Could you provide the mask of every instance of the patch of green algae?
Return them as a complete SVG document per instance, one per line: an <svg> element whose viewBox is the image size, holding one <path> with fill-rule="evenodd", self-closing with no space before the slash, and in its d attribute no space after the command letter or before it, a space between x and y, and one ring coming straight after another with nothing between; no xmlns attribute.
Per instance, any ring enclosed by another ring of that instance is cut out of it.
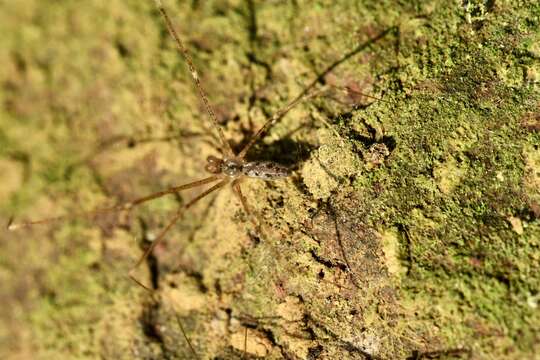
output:
<svg viewBox="0 0 540 360"><path fill-rule="evenodd" d="M153 274L158 290L153 298L126 276L141 252L141 241L154 239L177 207L196 195L197 189L156 201L130 214L102 215L90 221L77 220L0 234L0 293L5 303L0 315L6 329L0 329L0 354L10 358L195 358L181 333L183 327L200 358L243 358L246 328L248 357L273 359L452 358L531 358L540 351L538 298L540 284L539 49L540 6L536 2L352 1L269 2L237 1L163 2L193 57L218 118L236 150L272 114L317 79L336 90L296 107L248 154L251 159L272 159L296 168L290 179L276 182L246 181L243 190L261 227L256 230L228 188L192 207L136 276L148 285ZM204 160L217 140L207 134L208 123L187 70L168 35L153 1L21 1L0 3L1 54L0 173L0 219L36 218L91 209L204 177Z"/></svg>

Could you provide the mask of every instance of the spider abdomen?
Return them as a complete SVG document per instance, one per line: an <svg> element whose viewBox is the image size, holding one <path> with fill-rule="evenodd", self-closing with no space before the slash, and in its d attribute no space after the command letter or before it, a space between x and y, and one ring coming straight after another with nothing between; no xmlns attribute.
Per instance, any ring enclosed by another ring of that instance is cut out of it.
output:
<svg viewBox="0 0 540 360"><path fill-rule="evenodd" d="M289 176L290 172L288 168L282 165L273 162L267 161L256 161L244 163L242 167L242 171L243 175L253 178L258 178L266 180L270 180L274 179L283 178Z"/></svg>

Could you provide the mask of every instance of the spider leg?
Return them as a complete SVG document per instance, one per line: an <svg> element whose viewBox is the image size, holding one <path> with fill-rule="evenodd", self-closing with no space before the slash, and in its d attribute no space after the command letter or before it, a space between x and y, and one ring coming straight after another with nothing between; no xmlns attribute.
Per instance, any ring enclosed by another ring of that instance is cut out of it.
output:
<svg viewBox="0 0 540 360"><path fill-rule="evenodd" d="M249 150L254 144L258 140L278 121L282 118L292 109L299 104L307 100L321 95L327 92L330 87L356 93L364 97L380 100L382 99L376 97L365 94L360 92L345 88L341 88L337 86L327 85L311 92L304 92L299 95L292 101L284 107L276 112L256 133L239 153L237 156L239 159L243 159Z"/></svg>
<svg viewBox="0 0 540 360"><path fill-rule="evenodd" d="M197 360L199 357L187 335L187 334L178 315L176 315L176 319L179 326L181 330L182 334L188 345L191 351Z"/></svg>
<svg viewBox="0 0 540 360"><path fill-rule="evenodd" d="M257 132L244 147L237 156L237 158L242 159L244 158L247 152L255 143L258 140L279 120L285 116L289 111L299 104L311 98L318 96L328 90L324 87L309 93L302 93L284 107L276 112Z"/></svg>
<svg viewBox="0 0 540 360"><path fill-rule="evenodd" d="M212 125L216 130L225 154L228 157L233 157L234 153L230 145L226 139L222 129L219 125L214 111L210 104L207 96L202 86L199 75L187 50L173 26L172 22L160 0L155 0L159 11L161 14L166 24L168 31L175 41L178 49L187 64L194 82L204 105L206 110L210 117Z"/></svg>
<svg viewBox="0 0 540 360"><path fill-rule="evenodd" d="M253 217L249 206L245 197L241 189L240 184L243 179L235 179L234 181L233 179L232 187L235 194L239 199L244 210L244 211L249 218L252 223L257 227L259 226Z"/></svg>
<svg viewBox="0 0 540 360"><path fill-rule="evenodd" d="M168 232L178 221L183 215L185 211L207 195L216 190L222 187L230 181L226 178L211 187L195 197L179 209L172 218L167 226L161 231L157 237L145 251L141 256L136 263L131 269L128 274L131 279L139 285L145 289L151 292L152 290L137 279L135 278L134 273L137 268L145 261L152 252L156 246L160 243Z"/></svg>
<svg viewBox="0 0 540 360"><path fill-rule="evenodd" d="M38 220L15 223L10 219L7 225L7 230L11 231L30 226L49 223L59 221L85 217L89 217L98 215L109 212L124 211L130 210L134 207L146 202L169 194L176 193L180 191L204 185L215 181L219 179L219 176L213 176L178 186L172 187L168 189L161 191L124 203L113 206L93 210L86 212L77 212L66 215L46 218Z"/></svg>
<svg viewBox="0 0 540 360"><path fill-rule="evenodd" d="M266 234L265 223L257 212L252 212L248 203L241 189L240 184L245 178L234 179L232 185L234 193L238 196L244 210L249 219L255 227L256 232L261 234Z"/></svg>
<svg viewBox="0 0 540 360"><path fill-rule="evenodd" d="M244 338L244 346L243 359L247 359L247 345L248 329L246 325L245 329Z"/></svg>

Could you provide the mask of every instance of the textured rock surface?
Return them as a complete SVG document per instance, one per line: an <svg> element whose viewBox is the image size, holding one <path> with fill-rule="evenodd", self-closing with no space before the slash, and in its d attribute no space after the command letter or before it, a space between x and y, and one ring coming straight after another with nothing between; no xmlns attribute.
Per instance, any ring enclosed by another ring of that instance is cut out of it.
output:
<svg viewBox="0 0 540 360"><path fill-rule="evenodd" d="M163 228L176 208L197 194L196 189L155 201L129 214L111 214L0 234L0 322L0 354L11 359L195 358L182 333L183 328L200 358L242 358L246 341L249 358L292 359L497 358L524 359L540 351L540 149L540 21L537 1L379 1L225 1L163 2L191 54L232 147L239 149L264 120L312 83L334 85L336 91L298 106L251 151L250 158L276 161L295 168L292 178L279 182L246 181L243 189L264 226L255 230L228 187L190 210L136 276L157 288L153 297L128 279L127 273L149 241ZM219 154L185 64L178 54L152 1L51 1L21 0L0 2L0 102L0 220L32 218L77 212L129 199L203 177L206 156Z"/></svg>

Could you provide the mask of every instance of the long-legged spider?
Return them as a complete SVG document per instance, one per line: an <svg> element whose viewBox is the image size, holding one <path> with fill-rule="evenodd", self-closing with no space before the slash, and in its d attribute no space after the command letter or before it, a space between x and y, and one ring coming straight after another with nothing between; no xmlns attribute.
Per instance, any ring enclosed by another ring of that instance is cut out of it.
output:
<svg viewBox="0 0 540 360"><path fill-rule="evenodd" d="M256 178L266 180L280 179L289 176L289 169L274 162L262 161L247 161L246 156L255 143L280 119L296 105L305 100L321 94L327 89L310 90L311 86L270 118L264 124L238 153L234 152L217 121L215 113L201 84L200 79L187 50L174 28L170 19L161 2L157 0L157 5L167 27L187 65L200 97L211 121L211 125L217 134L223 158L212 156L208 157L205 169L210 173L208 177L182 185L176 186L123 203L111 207L101 208L88 212L71 214L67 216L48 218L35 221L19 222L11 222L7 225L9 230L40 224L44 224L64 219L96 215L108 212L121 211L128 211L139 205L158 198L183 191L208 185L210 186L178 209L166 225L138 259L129 272L130 278L146 289L151 290L135 277L134 273L145 261L157 246L162 242L166 235L181 218L186 211L206 196L230 184L248 217L253 220L252 213L241 188L241 182L247 178ZM193 353L195 353L186 335L184 335Z"/></svg>
<svg viewBox="0 0 540 360"><path fill-rule="evenodd" d="M73 218L92 216L108 212L123 211L128 211L141 204L170 194L174 194L185 190L212 184L212 186L196 196L178 209L169 222L161 231L140 257L129 272L129 277L147 290L151 290L134 276L135 271L150 255L156 247L190 207L211 193L231 183L234 192L238 197L243 208L247 215L253 220L249 206L241 188L241 182L247 178L254 178L266 180L280 179L289 176L290 172L287 167L271 161L246 161L246 155L250 149L268 130L275 123L299 103L322 93L323 89L302 93L287 105L276 113L262 126L242 149L236 154L227 140L218 122L214 111L203 88L197 71L187 50L175 29L170 18L160 0L156 0L156 4L160 13L164 20L168 30L187 65L197 90L211 121L211 125L217 133L223 158L208 156L205 169L211 176L185 184L173 187L111 207L101 208L86 212L78 213L23 222L13 222L12 218L7 225L7 230L14 230L35 225Z"/></svg>

